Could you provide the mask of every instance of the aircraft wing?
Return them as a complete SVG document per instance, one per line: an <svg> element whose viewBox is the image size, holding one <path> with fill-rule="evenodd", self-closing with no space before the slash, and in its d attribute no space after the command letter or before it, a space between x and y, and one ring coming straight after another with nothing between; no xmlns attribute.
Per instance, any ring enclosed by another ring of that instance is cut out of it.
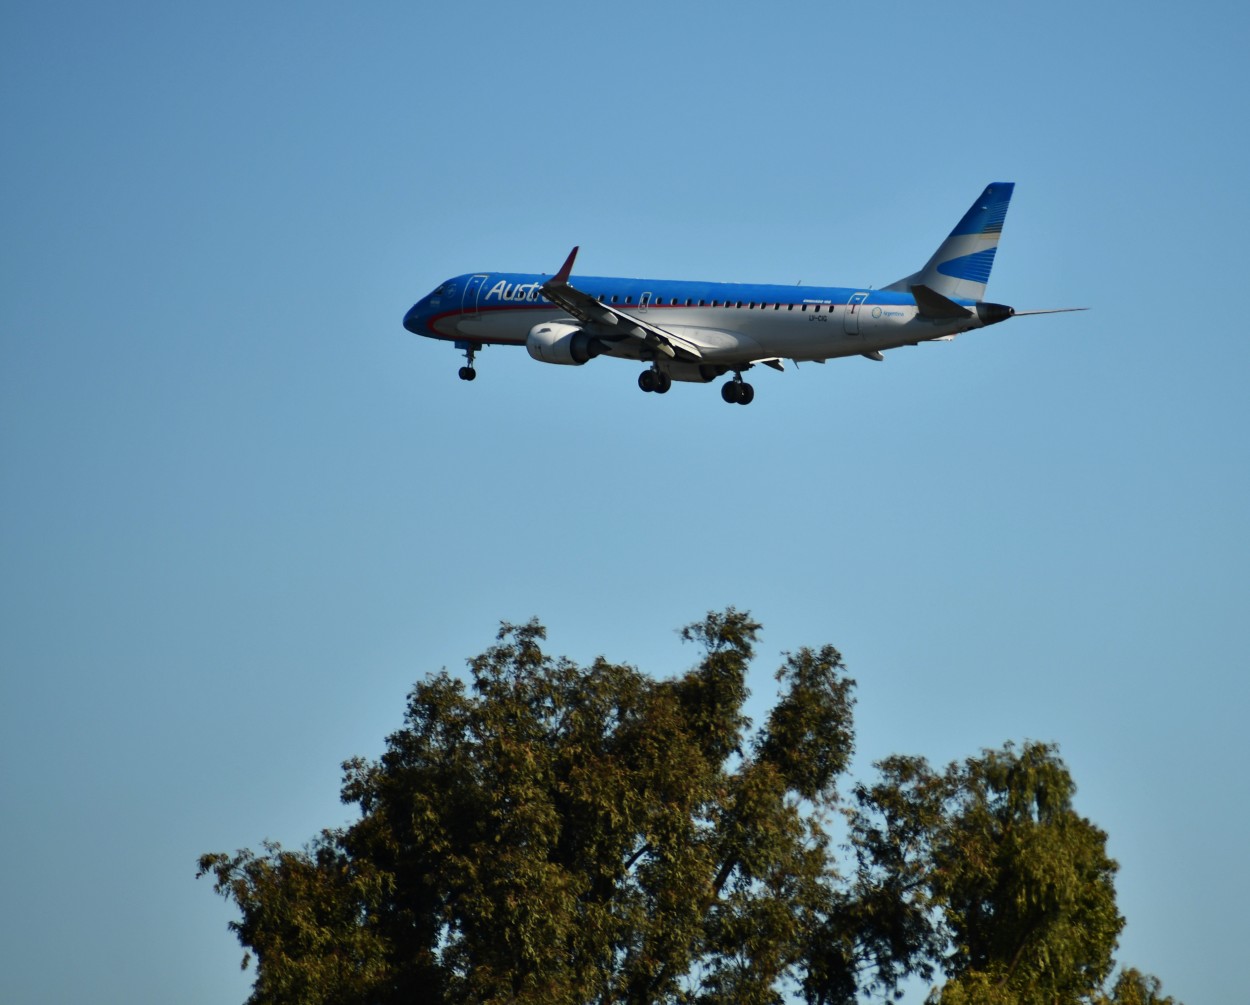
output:
<svg viewBox="0 0 1250 1005"><path fill-rule="evenodd" d="M641 341L651 348L670 358L696 361L702 359L702 353L695 343L681 336L603 303L596 298L577 289L568 282L574 260L579 248L574 247L559 272L540 287L546 299L567 311L574 317L585 324L594 326L596 335L606 338L633 338Z"/></svg>

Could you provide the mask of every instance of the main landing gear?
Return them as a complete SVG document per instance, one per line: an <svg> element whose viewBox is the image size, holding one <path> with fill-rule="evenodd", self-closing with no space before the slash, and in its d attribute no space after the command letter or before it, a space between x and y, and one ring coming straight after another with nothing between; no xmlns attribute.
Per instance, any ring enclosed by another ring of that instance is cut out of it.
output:
<svg viewBox="0 0 1250 1005"><path fill-rule="evenodd" d="M722 385L721 394L724 401L743 405L749 404L754 399L754 390L751 384L744 382L740 371L735 371L735 378ZM666 393L672 387L672 377L666 371L653 367L640 372L637 385L645 392Z"/></svg>
<svg viewBox="0 0 1250 1005"><path fill-rule="evenodd" d="M646 392L653 392L661 394L667 393L670 389L672 384L672 379L668 373L654 368L643 371L639 376L638 381L640 389Z"/></svg>
<svg viewBox="0 0 1250 1005"><path fill-rule="evenodd" d="M476 351L476 346L470 343L466 344L458 344L457 348L462 348L466 355L467 365L460 367L458 374L460 379L464 381L473 381L476 377L476 372L474 368L474 359Z"/></svg>
<svg viewBox="0 0 1250 1005"><path fill-rule="evenodd" d="M745 405L750 404L754 397L754 391L752 385L743 381L739 371L733 380L726 382L721 389L721 395L724 401L731 404L735 403Z"/></svg>

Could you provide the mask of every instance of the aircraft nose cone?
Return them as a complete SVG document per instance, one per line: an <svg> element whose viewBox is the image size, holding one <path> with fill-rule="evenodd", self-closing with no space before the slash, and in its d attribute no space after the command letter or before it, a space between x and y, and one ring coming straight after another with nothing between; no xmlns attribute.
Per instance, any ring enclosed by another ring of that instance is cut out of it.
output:
<svg viewBox="0 0 1250 1005"><path fill-rule="evenodd" d="M403 327L414 334L420 334L420 304L414 304L406 313L403 320Z"/></svg>

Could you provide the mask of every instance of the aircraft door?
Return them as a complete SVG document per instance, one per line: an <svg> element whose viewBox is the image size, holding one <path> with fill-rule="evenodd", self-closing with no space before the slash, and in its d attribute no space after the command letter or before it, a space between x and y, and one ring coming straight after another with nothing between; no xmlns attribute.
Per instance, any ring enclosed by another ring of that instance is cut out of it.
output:
<svg viewBox="0 0 1250 1005"><path fill-rule="evenodd" d="M471 277L466 284L462 298L462 316L472 318L478 315L478 301L481 288L489 277L487 274L479 274Z"/></svg>
<svg viewBox="0 0 1250 1005"><path fill-rule="evenodd" d="M857 292L851 296L845 308L844 319L844 329L847 335L860 336L860 317L864 302L869 296L869 292Z"/></svg>

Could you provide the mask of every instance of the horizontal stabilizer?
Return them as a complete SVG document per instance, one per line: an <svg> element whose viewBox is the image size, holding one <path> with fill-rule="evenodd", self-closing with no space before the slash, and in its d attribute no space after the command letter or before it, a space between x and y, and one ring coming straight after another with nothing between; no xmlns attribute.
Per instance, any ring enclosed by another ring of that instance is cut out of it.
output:
<svg viewBox="0 0 1250 1005"><path fill-rule="evenodd" d="M924 318L934 320L947 320L972 316L972 312L925 285L914 285L909 288L916 302L919 315Z"/></svg>

